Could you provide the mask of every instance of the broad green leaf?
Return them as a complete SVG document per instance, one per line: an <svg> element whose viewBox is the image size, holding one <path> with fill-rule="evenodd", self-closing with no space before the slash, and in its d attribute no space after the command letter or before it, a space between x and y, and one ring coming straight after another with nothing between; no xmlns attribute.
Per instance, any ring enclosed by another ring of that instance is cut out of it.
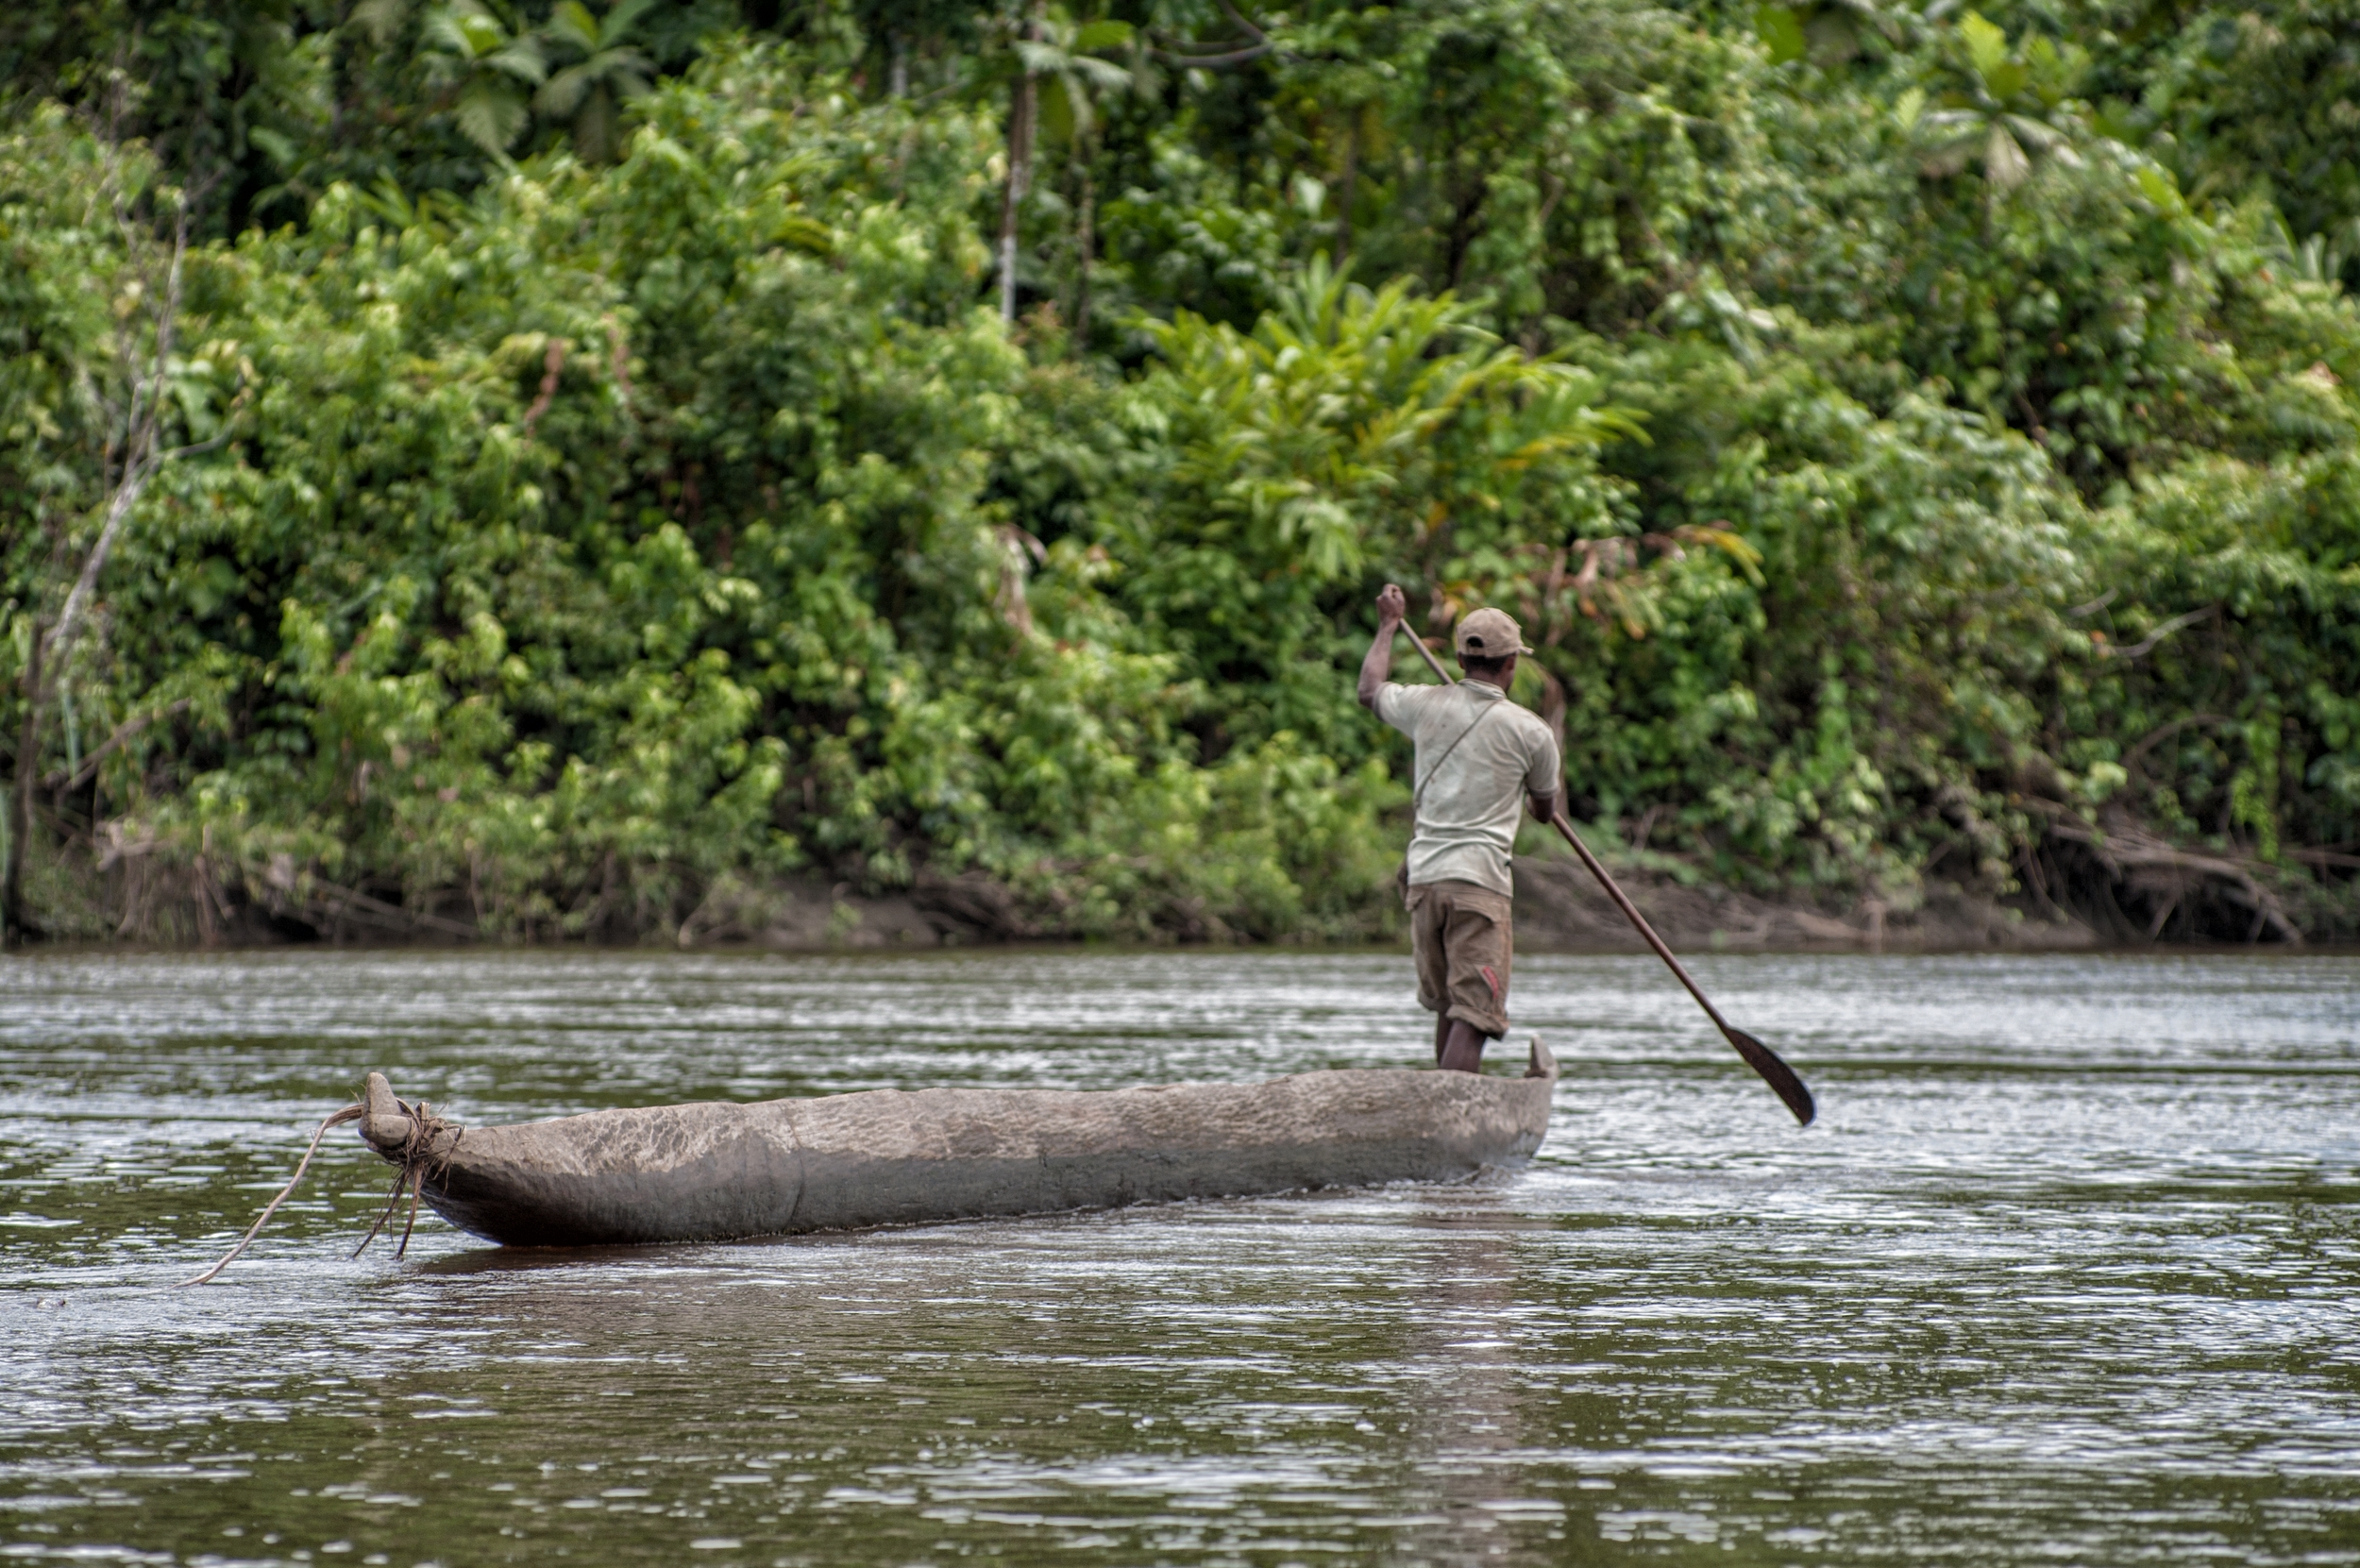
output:
<svg viewBox="0 0 2360 1568"><path fill-rule="evenodd" d="M2140 190L2149 201L2168 214L2178 214L2185 211L2184 201L2169 171L2150 163L2142 163L2137 170L2135 177Z"/></svg>
<svg viewBox="0 0 2360 1568"><path fill-rule="evenodd" d="M1757 34L1768 49L1773 64L1783 64L1801 58L1809 45L1797 12L1787 6L1765 4L1757 8L1754 17Z"/></svg>
<svg viewBox="0 0 2360 1568"><path fill-rule="evenodd" d="M1054 143L1070 142L1087 111L1086 106L1077 107L1078 93L1072 86L1070 77L1063 73L1045 77L1038 85L1038 108L1042 131Z"/></svg>

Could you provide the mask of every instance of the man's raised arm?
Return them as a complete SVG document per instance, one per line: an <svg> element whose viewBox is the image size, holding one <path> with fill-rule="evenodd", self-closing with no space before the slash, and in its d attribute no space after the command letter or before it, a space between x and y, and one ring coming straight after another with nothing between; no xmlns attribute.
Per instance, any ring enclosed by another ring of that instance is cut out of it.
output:
<svg viewBox="0 0 2360 1568"><path fill-rule="evenodd" d="M1389 676L1393 639L1406 616L1406 597L1399 585L1388 583L1375 600L1379 615L1379 623L1375 638L1364 659L1358 676L1357 695L1361 705L1374 710L1378 691Z"/></svg>

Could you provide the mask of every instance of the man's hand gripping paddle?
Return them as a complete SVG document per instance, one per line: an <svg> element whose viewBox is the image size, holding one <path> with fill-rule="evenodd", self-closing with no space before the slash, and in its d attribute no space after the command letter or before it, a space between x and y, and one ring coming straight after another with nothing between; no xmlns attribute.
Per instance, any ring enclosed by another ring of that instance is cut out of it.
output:
<svg viewBox="0 0 2360 1568"><path fill-rule="evenodd" d="M1753 1036L1729 1024L1577 835L1559 800L1552 822L1604 890L1708 1015L1739 1055L1767 1083L1802 1124L1808 1125L1815 1116L1815 1103L1808 1087L1776 1053ZM1411 632L1410 640L1438 678L1446 684L1458 683L1423 639Z"/></svg>

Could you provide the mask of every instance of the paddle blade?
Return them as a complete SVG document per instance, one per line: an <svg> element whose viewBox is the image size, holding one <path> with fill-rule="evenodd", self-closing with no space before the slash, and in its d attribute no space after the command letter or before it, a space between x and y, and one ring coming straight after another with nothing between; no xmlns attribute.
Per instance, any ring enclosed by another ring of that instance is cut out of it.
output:
<svg viewBox="0 0 2360 1568"><path fill-rule="evenodd" d="M1745 1032L1724 1025L1722 1031L1728 1041L1748 1065L1771 1087L1802 1125L1809 1125L1815 1118L1815 1104L1812 1094L1799 1077L1774 1051Z"/></svg>

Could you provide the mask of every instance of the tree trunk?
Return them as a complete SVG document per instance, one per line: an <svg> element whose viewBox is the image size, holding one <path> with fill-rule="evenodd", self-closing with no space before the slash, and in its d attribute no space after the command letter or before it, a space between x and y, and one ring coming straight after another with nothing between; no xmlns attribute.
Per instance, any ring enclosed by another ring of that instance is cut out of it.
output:
<svg viewBox="0 0 2360 1568"><path fill-rule="evenodd" d="M13 791L8 805L6 867L0 874L0 942L18 945L25 940L26 931L23 906L23 874L30 840L32 798L39 770L40 713L42 680L43 626L37 617L31 626L30 651L23 680L25 706L19 739Z"/></svg>
<svg viewBox="0 0 2360 1568"><path fill-rule="evenodd" d="M1020 207L1029 187L1037 109L1037 84L1035 75L1026 69L1020 77L1013 96L1008 131L1008 165L999 242L1001 312L1003 322L1013 324L1016 316L1018 228ZM1040 25L1037 19L1027 24L1027 38L1037 40Z"/></svg>
<svg viewBox="0 0 2360 1568"><path fill-rule="evenodd" d="M1566 728L1567 698L1565 690L1558 677L1536 658L1531 662L1542 683L1540 713L1556 744L1559 759L1558 788L1560 801L1570 801L1565 776L1568 760L1566 754Z"/></svg>
<svg viewBox="0 0 2360 1568"><path fill-rule="evenodd" d="M1094 177L1090 163L1086 159L1081 167L1081 197L1077 241L1078 257L1077 280L1072 330L1073 350L1077 358L1087 354L1091 303L1090 274L1094 246Z"/></svg>
<svg viewBox="0 0 2360 1568"><path fill-rule="evenodd" d="M1343 166L1338 189L1337 226L1334 246L1334 265L1340 272L1350 253L1352 238L1351 216L1356 186L1360 135L1360 111L1356 110L1347 135Z"/></svg>

